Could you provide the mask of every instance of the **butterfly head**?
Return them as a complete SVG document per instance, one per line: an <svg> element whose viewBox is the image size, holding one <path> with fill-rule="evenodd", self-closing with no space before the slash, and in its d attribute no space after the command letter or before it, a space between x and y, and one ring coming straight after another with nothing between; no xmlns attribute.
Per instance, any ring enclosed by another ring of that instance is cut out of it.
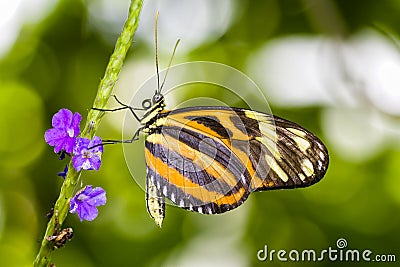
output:
<svg viewBox="0 0 400 267"><path fill-rule="evenodd" d="M155 94L151 99L147 99L143 100L142 105L143 109L147 111L153 109L153 107L158 107L160 106L165 107L165 103L164 96L160 93L157 90Z"/></svg>
<svg viewBox="0 0 400 267"><path fill-rule="evenodd" d="M152 98L152 105L156 105L156 104L161 102L164 103L164 97L160 92L156 92Z"/></svg>
<svg viewBox="0 0 400 267"><path fill-rule="evenodd" d="M163 95L158 91L156 91L156 92L151 99L147 99L143 100L142 105L142 106L146 111L146 112L142 120L141 119L141 124L146 124L153 120L163 109L164 111L165 104L165 100Z"/></svg>

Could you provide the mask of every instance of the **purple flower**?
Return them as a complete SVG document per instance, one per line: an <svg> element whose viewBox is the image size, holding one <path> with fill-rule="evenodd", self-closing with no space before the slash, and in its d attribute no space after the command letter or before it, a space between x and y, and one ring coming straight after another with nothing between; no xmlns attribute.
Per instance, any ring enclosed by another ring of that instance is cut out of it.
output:
<svg viewBox="0 0 400 267"><path fill-rule="evenodd" d="M94 220L98 214L97 206L105 205L106 201L106 194L105 190L100 187L92 188L92 185L88 185L84 187L84 188L77 192L75 196L71 199L70 204L70 213L77 213L81 221L85 220L90 221Z"/></svg>
<svg viewBox="0 0 400 267"><path fill-rule="evenodd" d="M75 142L76 137L79 135L80 131L79 125L81 120L81 115L78 113L73 114L70 110L66 109L61 109L53 116L52 121L52 126L54 127L46 131L44 136L46 141L50 146L54 146L54 152L58 153L64 149L68 154L72 152Z"/></svg>
<svg viewBox="0 0 400 267"><path fill-rule="evenodd" d="M57 175L64 178L65 179L68 172L68 165L66 165L63 172L59 172Z"/></svg>
<svg viewBox="0 0 400 267"><path fill-rule="evenodd" d="M75 146L73 150L73 156L72 160L73 166L78 172L82 169L89 170L99 170L101 163L101 157L103 150L102 141L99 137L95 136L92 140L85 138L77 138Z"/></svg>

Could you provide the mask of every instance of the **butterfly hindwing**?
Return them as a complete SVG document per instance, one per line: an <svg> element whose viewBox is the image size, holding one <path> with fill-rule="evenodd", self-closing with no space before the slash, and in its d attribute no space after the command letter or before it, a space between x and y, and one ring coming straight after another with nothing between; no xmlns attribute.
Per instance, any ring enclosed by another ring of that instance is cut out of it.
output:
<svg viewBox="0 0 400 267"><path fill-rule="evenodd" d="M158 198L165 197L169 199L178 206L197 212L211 214L222 213L237 207L243 203L251 192L283 188L305 187L317 182L322 178L326 171L328 164L328 153L322 142L314 135L295 123L267 114L248 110L225 107L191 107L169 111L160 112L149 127L151 129L145 143L145 154L148 171L147 177L155 177L148 184Z"/></svg>

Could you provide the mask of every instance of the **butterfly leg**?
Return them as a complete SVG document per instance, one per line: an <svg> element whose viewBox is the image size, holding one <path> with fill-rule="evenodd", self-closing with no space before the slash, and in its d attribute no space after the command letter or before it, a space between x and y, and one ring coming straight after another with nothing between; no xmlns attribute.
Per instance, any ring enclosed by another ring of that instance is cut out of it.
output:
<svg viewBox="0 0 400 267"><path fill-rule="evenodd" d="M131 143L137 140L139 140L139 135L140 131L141 131L146 127L141 127L137 129L137 130L134 134L131 139L123 140L103 140L101 145L111 144L126 143ZM93 148L92 146L91 148Z"/></svg>
<svg viewBox="0 0 400 267"><path fill-rule="evenodd" d="M121 107L112 109L105 109L92 107L91 109L99 111L108 112L112 112L122 110L129 109L132 114L135 118L136 120L140 122L140 119L134 111L135 110L145 110L142 108L136 108L123 103L115 96L117 95L113 95L113 96L117 103L121 105Z"/></svg>

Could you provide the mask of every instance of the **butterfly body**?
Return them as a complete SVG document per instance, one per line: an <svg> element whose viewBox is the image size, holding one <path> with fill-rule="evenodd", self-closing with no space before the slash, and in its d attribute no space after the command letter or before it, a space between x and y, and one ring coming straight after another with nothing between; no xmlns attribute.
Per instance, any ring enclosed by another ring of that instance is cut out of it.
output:
<svg viewBox="0 0 400 267"><path fill-rule="evenodd" d="M164 110L164 100L162 96L153 98L152 105L141 120L143 132L148 134L145 143L145 156L147 168L146 183L146 201L149 214L160 227L165 214L165 197L181 208L205 214L219 214L233 209L241 205L252 192L285 188L306 187L319 181L324 175L327 169L329 160L327 149L317 137L297 124L269 114L238 108L204 106L183 108L171 111Z"/></svg>

